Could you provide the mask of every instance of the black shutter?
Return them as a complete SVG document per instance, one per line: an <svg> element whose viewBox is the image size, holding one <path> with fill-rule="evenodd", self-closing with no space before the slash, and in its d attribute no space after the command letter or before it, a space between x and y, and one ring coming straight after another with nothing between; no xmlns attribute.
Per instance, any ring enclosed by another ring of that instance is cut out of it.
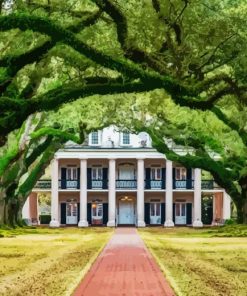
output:
<svg viewBox="0 0 247 296"><path fill-rule="evenodd" d="M65 189L67 188L66 183L67 172L67 168L61 168L61 189Z"/></svg>
<svg viewBox="0 0 247 296"><path fill-rule="evenodd" d="M91 203L88 203L87 206L87 214L88 224L91 224L92 223L91 219L92 221L91 216Z"/></svg>
<svg viewBox="0 0 247 296"><path fill-rule="evenodd" d="M144 219L146 224L149 225L150 223L150 203L145 203L145 214Z"/></svg>
<svg viewBox="0 0 247 296"><path fill-rule="evenodd" d="M66 224L66 203L61 203L61 224Z"/></svg>
<svg viewBox="0 0 247 296"><path fill-rule="evenodd" d="M173 203L173 221L175 225L175 203Z"/></svg>
<svg viewBox="0 0 247 296"><path fill-rule="evenodd" d="M190 225L191 223L192 225L192 203L186 203L186 224Z"/></svg>
<svg viewBox="0 0 247 296"><path fill-rule="evenodd" d="M176 189L176 170L177 169L173 168L173 189Z"/></svg>
<svg viewBox="0 0 247 296"><path fill-rule="evenodd" d="M165 189L165 185L166 173L166 168L162 168L162 182L161 186L163 186L160 188Z"/></svg>
<svg viewBox="0 0 247 296"><path fill-rule="evenodd" d="M77 211L78 223L80 220L80 203L77 203Z"/></svg>
<svg viewBox="0 0 247 296"><path fill-rule="evenodd" d="M108 219L108 203L103 203L103 224L106 225L107 225Z"/></svg>
<svg viewBox="0 0 247 296"><path fill-rule="evenodd" d="M87 168L87 187L88 189L92 189L92 174L91 176L92 169L91 168Z"/></svg>
<svg viewBox="0 0 247 296"><path fill-rule="evenodd" d="M192 187L192 169L190 168L187 169L187 174L186 179L187 179L186 183L186 187L187 189L191 189Z"/></svg>
<svg viewBox="0 0 247 296"><path fill-rule="evenodd" d="M161 224L163 225L165 221L165 203L161 203Z"/></svg>
<svg viewBox="0 0 247 296"><path fill-rule="evenodd" d="M77 189L80 189L80 168L77 168Z"/></svg>
<svg viewBox="0 0 247 296"><path fill-rule="evenodd" d="M102 186L103 184L102 188L104 189L107 189L108 187L108 168L103 168L103 183Z"/></svg>
<svg viewBox="0 0 247 296"><path fill-rule="evenodd" d="M150 189L151 188L151 184L150 180L151 176L151 169L150 168L146 168L146 180L145 187L146 189Z"/></svg>

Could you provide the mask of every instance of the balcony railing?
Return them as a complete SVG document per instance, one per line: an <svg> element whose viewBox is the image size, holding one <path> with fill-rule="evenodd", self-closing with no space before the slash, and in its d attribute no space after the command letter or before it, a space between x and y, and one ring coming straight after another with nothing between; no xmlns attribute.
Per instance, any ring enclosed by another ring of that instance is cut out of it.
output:
<svg viewBox="0 0 247 296"><path fill-rule="evenodd" d="M116 180L116 189L137 189L137 180ZM173 189L194 189L194 180L173 180ZM80 187L77 180L59 180L59 189L79 189ZM165 185L164 181L160 180L145 180L145 189L165 189ZM88 189L107 189L107 180L91 180L91 187ZM210 190L218 188L217 184L212 180L201 180L201 188L204 190ZM51 180L40 180L36 183L35 188L40 189L51 189Z"/></svg>
<svg viewBox="0 0 247 296"><path fill-rule="evenodd" d="M119 189L136 189L137 187L137 181L135 180L116 180L116 188Z"/></svg>
<svg viewBox="0 0 247 296"><path fill-rule="evenodd" d="M59 189L78 189L80 188L78 180L68 180L62 179L64 180L59 180Z"/></svg>
<svg viewBox="0 0 247 296"><path fill-rule="evenodd" d="M201 188L205 190L205 189L209 189L213 190L211 189L217 188L217 184L213 182L215 181L213 180L202 180L201 183Z"/></svg>
<svg viewBox="0 0 247 296"><path fill-rule="evenodd" d="M50 189L51 187L51 180L46 180L42 179L44 180L38 180L35 186L35 188L42 189Z"/></svg>
<svg viewBox="0 0 247 296"><path fill-rule="evenodd" d="M108 187L108 180L106 179L91 179L93 180L88 180L88 189L107 189Z"/></svg>
<svg viewBox="0 0 247 296"><path fill-rule="evenodd" d="M145 180L145 189L165 189L165 180L147 180L149 179Z"/></svg>

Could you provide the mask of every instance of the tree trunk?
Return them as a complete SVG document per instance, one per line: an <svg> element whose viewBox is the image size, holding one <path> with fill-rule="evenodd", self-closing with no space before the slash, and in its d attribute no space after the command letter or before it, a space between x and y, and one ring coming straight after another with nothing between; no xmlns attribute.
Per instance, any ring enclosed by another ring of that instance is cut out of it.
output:
<svg viewBox="0 0 247 296"><path fill-rule="evenodd" d="M245 191L243 191L242 196L242 198L238 200L235 204L237 209L237 223L242 224L247 224L247 192Z"/></svg>
<svg viewBox="0 0 247 296"><path fill-rule="evenodd" d="M4 221L4 202L1 198L0 201L0 226L4 224L5 224Z"/></svg>

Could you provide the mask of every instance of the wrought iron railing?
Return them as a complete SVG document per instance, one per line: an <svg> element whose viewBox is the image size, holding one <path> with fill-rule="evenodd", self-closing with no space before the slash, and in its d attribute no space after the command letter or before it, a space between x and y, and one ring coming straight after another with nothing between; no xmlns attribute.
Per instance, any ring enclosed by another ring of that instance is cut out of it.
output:
<svg viewBox="0 0 247 296"><path fill-rule="evenodd" d="M216 183L215 184L214 180L202 180L201 183L201 188L204 189L213 189L218 187Z"/></svg>
<svg viewBox="0 0 247 296"><path fill-rule="evenodd" d="M136 189L137 187L137 181L135 180L116 180L116 188L119 189Z"/></svg>
<svg viewBox="0 0 247 296"><path fill-rule="evenodd" d="M93 180L89 180L88 189L107 189L108 187L108 180L106 179L91 179Z"/></svg>
<svg viewBox="0 0 247 296"><path fill-rule="evenodd" d="M187 180L173 180L173 188L176 189L186 189L188 187L187 184ZM192 188L192 183L191 186Z"/></svg>
<svg viewBox="0 0 247 296"><path fill-rule="evenodd" d="M145 180L145 189L165 189L165 180L153 180L155 179L150 180L146 179L148 180Z"/></svg>
<svg viewBox="0 0 247 296"><path fill-rule="evenodd" d="M51 180L46 180L42 179L44 180L38 180L35 186L35 188L42 189L51 189Z"/></svg>
<svg viewBox="0 0 247 296"><path fill-rule="evenodd" d="M116 189L137 189L137 180L116 180ZM173 189L194 189L194 180L173 180ZM79 189L78 180L59 180L58 185L60 189ZM145 180L145 189L164 189L165 187L164 181L160 180ZM107 180L91 180L91 189L107 189ZM201 188L205 190L211 190L219 187L213 180L201 180ZM51 189L51 180L43 179L38 181L35 186L35 188L40 189Z"/></svg>

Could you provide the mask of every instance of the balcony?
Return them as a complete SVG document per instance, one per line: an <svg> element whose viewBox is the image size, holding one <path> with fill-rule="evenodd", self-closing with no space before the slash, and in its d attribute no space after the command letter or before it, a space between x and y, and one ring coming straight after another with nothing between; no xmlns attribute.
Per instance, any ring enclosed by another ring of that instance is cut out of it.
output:
<svg viewBox="0 0 247 296"><path fill-rule="evenodd" d="M119 189L136 189L137 187L137 180L116 180L116 188Z"/></svg>
<svg viewBox="0 0 247 296"><path fill-rule="evenodd" d="M145 189L165 189L165 180L147 180L149 179L145 180Z"/></svg>
<svg viewBox="0 0 247 296"><path fill-rule="evenodd" d="M46 180L42 179L44 180L38 180L34 188L41 189L51 189L51 180Z"/></svg>
<svg viewBox="0 0 247 296"><path fill-rule="evenodd" d="M173 189L194 189L194 180L188 179L186 180L173 180ZM217 188L216 183L215 185L214 180L202 180L201 183L201 189L206 190L211 190L215 188Z"/></svg>
<svg viewBox="0 0 247 296"><path fill-rule="evenodd" d="M116 189L137 189L137 180L116 180ZM173 189L194 189L194 180L173 180ZM155 190L158 189L165 189L165 180L145 180L145 189ZM88 183L88 189L108 189L108 182L107 178L102 180L90 180ZM79 189L80 187L78 180L59 180L59 189ZM217 184L212 180L201 180L201 190L212 190L218 188ZM51 180L44 179L38 181L35 186L36 189L40 189L44 190L47 189L51 189Z"/></svg>
<svg viewBox="0 0 247 296"><path fill-rule="evenodd" d="M215 184L214 180L202 180L201 183L201 189L208 190L216 189L218 187L217 184Z"/></svg>
<svg viewBox="0 0 247 296"><path fill-rule="evenodd" d="M62 179L64 180L59 180L59 184L58 185L59 189L80 189L80 185L78 180L68 180Z"/></svg>
<svg viewBox="0 0 247 296"><path fill-rule="evenodd" d="M88 189L107 189L108 187L108 180L106 179L91 179L93 180L88 180Z"/></svg>

